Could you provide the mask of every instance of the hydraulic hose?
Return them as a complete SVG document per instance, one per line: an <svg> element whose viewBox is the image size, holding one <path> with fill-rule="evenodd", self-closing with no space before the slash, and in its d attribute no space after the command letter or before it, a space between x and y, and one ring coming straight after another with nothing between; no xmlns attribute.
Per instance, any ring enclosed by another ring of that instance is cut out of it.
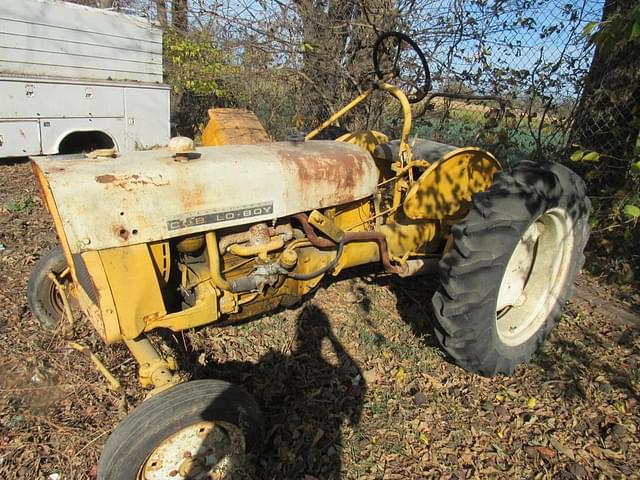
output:
<svg viewBox="0 0 640 480"><path fill-rule="evenodd" d="M298 280L309 280L321 275L334 268L337 264L343 252L344 246L344 242L340 242L337 246L337 250L336 255L333 260L323 267L313 272L305 274L297 274L293 272L287 273L288 277Z"/></svg>
<svg viewBox="0 0 640 480"><path fill-rule="evenodd" d="M406 275L408 268L407 264L396 266L392 265L389 256L386 239L383 233L377 232L346 232L343 237L341 244L345 244L355 241L372 241L378 244L380 255L380 259L385 269L390 272L401 275ZM313 229L312 225L308 221L307 214L301 213L292 216L299 222L308 238L315 247L322 248L336 247L336 243L331 240L317 236Z"/></svg>

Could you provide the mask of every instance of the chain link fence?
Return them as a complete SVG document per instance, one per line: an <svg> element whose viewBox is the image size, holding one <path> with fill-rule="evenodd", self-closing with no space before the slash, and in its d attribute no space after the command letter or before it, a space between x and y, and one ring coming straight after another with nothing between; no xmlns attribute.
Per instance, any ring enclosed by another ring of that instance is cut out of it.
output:
<svg viewBox="0 0 640 480"><path fill-rule="evenodd" d="M564 149L570 142L570 130L586 76L593 57L593 48L583 34L584 27L590 22L599 22L602 15L603 1L586 0L571 3L555 0L515 2L505 1L459 1L433 3L431 11L424 19L415 20L416 40L428 54L435 91L459 95L459 99L434 96L430 103L417 110L417 128L420 135L455 144L475 144L487 147L509 162L524 157L552 155Z"/></svg>

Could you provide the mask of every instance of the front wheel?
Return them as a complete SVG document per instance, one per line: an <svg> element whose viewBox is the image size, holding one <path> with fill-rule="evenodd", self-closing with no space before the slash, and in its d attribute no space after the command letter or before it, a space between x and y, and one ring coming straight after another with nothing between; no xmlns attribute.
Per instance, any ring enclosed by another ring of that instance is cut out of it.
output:
<svg viewBox="0 0 640 480"><path fill-rule="evenodd" d="M560 164L521 162L511 173L499 172L489 190L475 195L471 209L463 221L452 228L453 246L440 262L441 286L432 299L436 318L436 335L444 349L462 368L488 376L499 374L511 374L518 364L527 362L545 340L550 330L560 317L562 306L569 297L575 278L584 262L583 250L589 235L588 215L590 207L583 181L575 174Z"/></svg>
<svg viewBox="0 0 640 480"><path fill-rule="evenodd" d="M241 388L220 380L196 380L175 386L145 401L128 415L118 426L107 441L98 465L98 480L136 480L213 478L224 479L236 478L241 469L245 452L258 449L262 440L262 416L256 401Z"/></svg>
<svg viewBox="0 0 640 480"><path fill-rule="evenodd" d="M47 330L55 330L64 316L64 308L63 301L55 284L49 276L52 272L64 286L68 285L70 281L67 264L62 248L58 246L41 257L35 266L29 278L27 293L28 303L33 314L38 323Z"/></svg>

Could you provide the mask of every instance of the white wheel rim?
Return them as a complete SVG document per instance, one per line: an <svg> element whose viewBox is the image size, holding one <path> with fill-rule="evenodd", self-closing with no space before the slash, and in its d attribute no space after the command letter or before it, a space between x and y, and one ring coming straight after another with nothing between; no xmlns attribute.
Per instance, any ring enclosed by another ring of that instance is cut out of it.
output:
<svg viewBox="0 0 640 480"><path fill-rule="evenodd" d="M203 421L184 428L170 436L160 443L151 453L140 469L138 480L154 480L187 479L191 480L228 479L238 466L245 449L244 438L241 430L235 425L225 422L217 422Z"/></svg>
<svg viewBox="0 0 640 480"><path fill-rule="evenodd" d="M530 225L518 243L511 256L500 285L497 304L497 333L502 342L510 346L516 346L524 343L536 334L545 322L558 301L564 287L571 268L572 253L574 241L573 222L565 210L560 208L555 208L546 212Z"/></svg>

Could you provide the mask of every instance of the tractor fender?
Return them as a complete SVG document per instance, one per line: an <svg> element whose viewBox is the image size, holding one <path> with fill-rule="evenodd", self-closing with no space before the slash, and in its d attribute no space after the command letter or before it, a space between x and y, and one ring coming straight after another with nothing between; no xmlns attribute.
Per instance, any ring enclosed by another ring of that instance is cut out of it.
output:
<svg viewBox="0 0 640 480"><path fill-rule="evenodd" d="M407 217L413 220L440 220L455 215L459 210L470 202L474 193L487 190L492 185L494 173L502 169L498 161L491 153L476 147L462 147L450 151L434 162L423 172L410 189L403 204L403 208Z"/></svg>

